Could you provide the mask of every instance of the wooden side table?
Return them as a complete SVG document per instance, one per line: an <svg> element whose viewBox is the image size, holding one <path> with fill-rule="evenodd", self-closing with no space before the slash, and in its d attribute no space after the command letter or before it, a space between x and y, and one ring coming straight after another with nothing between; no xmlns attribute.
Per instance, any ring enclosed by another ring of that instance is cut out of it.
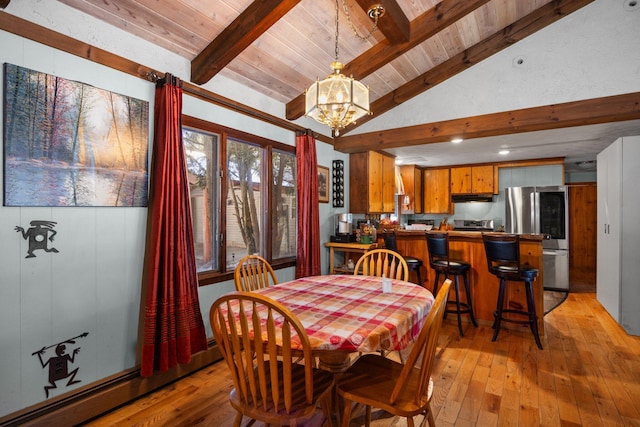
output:
<svg viewBox="0 0 640 427"><path fill-rule="evenodd" d="M356 253L363 254L378 247L377 243L368 244L352 243L330 242L326 242L325 247L329 248L330 252L329 267L329 274L353 274L353 270L351 270L346 267L347 253ZM335 253L336 251L345 253L345 258L343 264L336 266L335 261Z"/></svg>

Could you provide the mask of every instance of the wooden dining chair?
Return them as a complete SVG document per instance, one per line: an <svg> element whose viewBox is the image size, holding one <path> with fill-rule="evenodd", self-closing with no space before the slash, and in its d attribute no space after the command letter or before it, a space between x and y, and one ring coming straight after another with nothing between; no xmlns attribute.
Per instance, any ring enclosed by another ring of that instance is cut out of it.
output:
<svg viewBox="0 0 640 427"><path fill-rule="evenodd" d="M383 275L388 278L393 279L407 281L409 280L409 272L407 263L401 255L394 251L386 249L374 249L363 254L357 262L354 269L354 275L361 275L382 277Z"/></svg>
<svg viewBox="0 0 640 427"><path fill-rule="evenodd" d="M236 289L239 291L254 291L258 289L269 287L278 283L274 270L265 259L257 255L247 255L239 261L235 269L234 278Z"/></svg>
<svg viewBox="0 0 640 427"><path fill-rule="evenodd" d="M234 292L221 297L214 302L210 310L210 321L217 344L230 370L234 385L230 393L230 403L237 412L233 426L240 426L243 416L268 424L287 425L301 425L312 417L320 403L327 421L331 426L331 403L334 387L334 375L315 368L309 340L304 327L292 312L276 301L256 293L248 292ZM300 354L303 358L295 363Z"/></svg>
<svg viewBox="0 0 640 427"><path fill-rule="evenodd" d="M435 427L435 422L429 405L433 391L433 382L431 375L438 338L452 281L448 278L442 286L405 363L400 363L373 353L364 355L357 360L338 380L337 393L345 399L344 414L342 420L342 427L349 426L353 402L366 405L366 426L370 426L371 408L376 407L394 415L407 418L407 426L414 427L413 417L420 414L425 416L430 426Z"/></svg>

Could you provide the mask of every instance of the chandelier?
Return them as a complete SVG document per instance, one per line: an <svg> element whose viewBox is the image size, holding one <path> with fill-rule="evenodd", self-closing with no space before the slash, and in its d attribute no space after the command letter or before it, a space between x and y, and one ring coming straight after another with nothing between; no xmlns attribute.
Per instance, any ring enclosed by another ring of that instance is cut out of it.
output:
<svg viewBox="0 0 640 427"><path fill-rule="evenodd" d="M314 119L320 123L327 125L332 129L334 136L338 136L340 130L364 116L372 113L369 109L369 90L367 86L351 77L347 77L341 73L344 65L339 61L339 48L338 44L339 32L339 0L336 1L335 61L330 64L334 72L321 81L317 80L307 90L305 94L305 115ZM368 39L377 27L378 18L384 14L384 8L380 5L372 6L367 13L374 21L374 26L367 36L363 37L358 34L350 20L347 7L343 0L344 9L350 24L356 36L364 40Z"/></svg>

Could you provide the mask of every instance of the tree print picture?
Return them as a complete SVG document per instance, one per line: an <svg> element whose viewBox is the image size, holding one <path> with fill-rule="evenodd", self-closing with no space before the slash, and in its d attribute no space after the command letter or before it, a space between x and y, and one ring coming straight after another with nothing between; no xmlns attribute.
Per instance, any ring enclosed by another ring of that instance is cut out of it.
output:
<svg viewBox="0 0 640 427"><path fill-rule="evenodd" d="M148 173L149 119L148 102L40 72L4 63L4 206L147 206Z"/></svg>

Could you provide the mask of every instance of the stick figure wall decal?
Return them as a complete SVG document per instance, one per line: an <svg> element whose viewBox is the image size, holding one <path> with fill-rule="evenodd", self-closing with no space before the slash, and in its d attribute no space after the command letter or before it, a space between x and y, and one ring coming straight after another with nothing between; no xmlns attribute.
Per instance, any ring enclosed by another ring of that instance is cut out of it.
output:
<svg viewBox="0 0 640 427"><path fill-rule="evenodd" d="M76 344L76 339L86 337L89 333L87 332L67 340L45 347L31 354L37 355L43 368L48 367L48 377L49 385L44 386L45 393L47 398L49 397L49 390L57 388L56 381L62 380L69 377L66 387L82 381L75 379L79 369L79 367L69 371L69 363L74 363L76 355L80 352L80 347L76 347L71 351L71 355L66 353L67 347ZM44 358L48 350L55 347L55 355L52 355L45 360Z"/></svg>
<svg viewBox="0 0 640 427"><path fill-rule="evenodd" d="M31 258L37 256L32 252L39 249L50 252L58 253L59 251L53 247L49 248L48 246L48 242L52 242L57 232L53 229L57 223L52 221L38 220L34 220L30 222L31 228L25 231L23 227L19 226L15 226L15 231L22 233L22 237L26 240L28 240L29 247L25 258Z"/></svg>

